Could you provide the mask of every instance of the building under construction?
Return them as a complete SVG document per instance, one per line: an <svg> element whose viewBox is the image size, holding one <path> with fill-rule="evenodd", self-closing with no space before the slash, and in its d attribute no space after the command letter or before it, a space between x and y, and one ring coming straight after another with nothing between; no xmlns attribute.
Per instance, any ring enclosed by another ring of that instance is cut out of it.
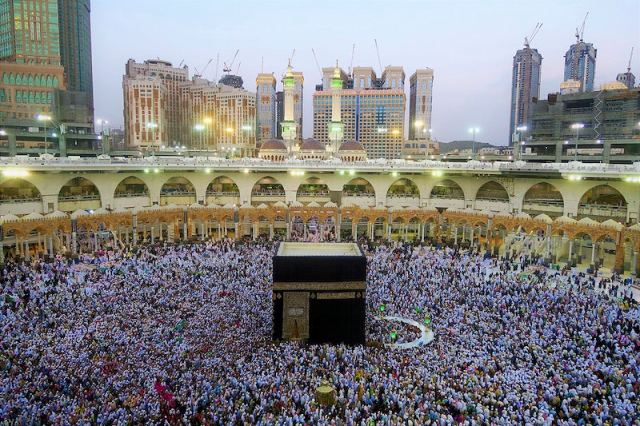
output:
<svg viewBox="0 0 640 426"><path fill-rule="evenodd" d="M607 90L606 86L598 91L584 93L560 94L549 94L547 101L536 101L531 119L530 139L521 147L523 160L541 162L564 162L576 160L586 162L632 163L640 158L640 88L626 89L619 86L612 90Z"/></svg>

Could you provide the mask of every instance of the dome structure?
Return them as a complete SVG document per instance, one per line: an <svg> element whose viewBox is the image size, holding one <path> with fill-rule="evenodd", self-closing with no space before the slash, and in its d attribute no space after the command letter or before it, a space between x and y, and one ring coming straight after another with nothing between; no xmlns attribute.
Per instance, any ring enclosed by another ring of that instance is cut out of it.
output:
<svg viewBox="0 0 640 426"><path fill-rule="evenodd" d="M339 148L338 152L338 156L342 161L347 162L351 162L364 161L367 159L366 152L365 148L359 142L351 140L347 140L342 143Z"/></svg>
<svg viewBox="0 0 640 426"><path fill-rule="evenodd" d="M303 140L302 144L300 146L298 157L304 160L323 160L327 158L327 152L325 146L320 142L312 138L308 138Z"/></svg>
<svg viewBox="0 0 640 426"><path fill-rule="evenodd" d="M286 160L288 152L287 148L285 144L282 140L276 139L270 139L263 142L263 143L259 151L258 156L259 158L271 161L281 162Z"/></svg>

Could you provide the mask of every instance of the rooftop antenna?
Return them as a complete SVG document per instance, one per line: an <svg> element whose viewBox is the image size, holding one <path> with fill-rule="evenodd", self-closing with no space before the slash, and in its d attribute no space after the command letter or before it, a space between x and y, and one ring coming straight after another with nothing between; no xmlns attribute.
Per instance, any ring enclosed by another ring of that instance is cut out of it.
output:
<svg viewBox="0 0 640 426"><path fill-rule="evenodd" d="M353 77L352 73L353 65L355 50L355 42L352 47L352 52L351 59L348 72L351 77Z"/></svg>
<svg viewBox="0 0 640 426"><path fill-rule="evenodd" d="M583 41L583 35L587 18L589 14L589 12L587 12L584 18L581 26L580 29L576 28L576 33L575 35L578 43Z"/></svg>
<svg viewBox="0 0 640 426"><path fill-rule="evenodd" d="M627 72L630 72L631 70L631 64L633 55L634 47L632 47L631 50L630 56L627 69Z"/></svg>
<svg viewBox="0 0 640 426"><path fill-rule="evenodd" d="M380 57L379 49L377 41L377 39L374 39L376 49L377 57L379 64L381 74L383 71L383 69Z"/></svg>
<svg viewBox="0 0 640 426"><path fill-rule="evenodd" d="M531 34L527 37L525 37L524 45L528 48L533 40L536 36L539 31L542 27L543 23L538 22L535 27Z"/></svg>

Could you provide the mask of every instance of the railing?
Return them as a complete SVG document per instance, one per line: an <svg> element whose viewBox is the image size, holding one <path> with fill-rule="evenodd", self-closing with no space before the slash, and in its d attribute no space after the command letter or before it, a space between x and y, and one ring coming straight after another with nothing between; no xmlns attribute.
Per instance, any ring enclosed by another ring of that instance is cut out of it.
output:
<svg viewBox="0 0 640 426"><path fill-rule="evenodd" d="M0 204L13 204L24 203L41 202L41 198L3 198L1 199L0 200Z"/></svg>
<svg viewBox="0 0 640 426"><path fill-rule="evenodd" d="M603 204L580 204L578 207L578 214L590 215L595 216L605 216L626 217L627 211L627 206L623 206Z"/></svg>
<svg viewBox="0 0 640 426"><path fill-rule="evenodd" d="M239 197L241 193L237 192L221 192L211 191L207 191L206 194L207 196L224 197Z"/></svg>
<svg viewBox="0 0 640 426"><path fill-rule="evenodd" d="M563 207L564 204L562 200L554 199L526 199L523 201L523 205L528 205L533 204L542 206L546 206Z"/></svg>
<svg viewBox="0 0 640 426"><path fill-rule="evenodd" d="M89 201L100 200L100 195L98 194L86 194L82 195L73 195L59 196L58 199L59 202L72 201Z"/></svg>
<svg viewBox="0 0 640 426"><path fill-rule="evenodd" d="M160 194L161 196L170 197L185 197L183 196L195 197L196 194L195 191L172 191L162 190Z"/></svg>
<svg viewBox="0 0 640 426"><path fill-rule="evenodd" d="M317 191L315 192L298 192L297 195L299 197L328 197L330 192L326 191Z"/></svg>
<svg viewBox="0 0 640 426"><path fill-rule="evenodd" d="M148 197L150 196L148 192L138 193L131 193L125 192L127 193L115 193L114 196L116 198L125 198L144 197Z"/></svg>
<svg viewBox="0 0 640 426"><path fill-rule="evenodd" d="M396 193L392 194L387 194L387 198L419 198L419 194L415 193Z"/></svg>
<svg viewBox="0 0 640 426"><path fill-rule="evenodd" d="M73 170L100 170L109 169L140 170L167 167L174 169L197 170L210 168L234 170L271 170L326 169L345 172L362 170L383 172L400 171L424 171L425 169L465 171L483 171L492 172L525 171L540 172L555 171L560 173L587 172L602 174L640 173L640 161L633 164L583 163L579 162L561 163L527 163L523 161L483 161L449 162L434 160L413 161L409 160L371 160L352 163L343 163L338 160L290 160L282 162L273 162L266 160L252 158L236 159L225 159L201 157L167 158L156 157L113 159L100 160L93 158L75 159L55 157L51 159L21 157L0 157L0 167L26 167L30 169Z"/></svg>
<svg viewBox="0 0 640 426"><path fill-rule="evenodd" d="M285 196L285 192L283 191L261 191L257 192L252 192L252 197L260 197L279 196Z"/></svg>
<svg viewBox="0 0 640 426"><path fill-rule="evenodd" d="M451 194L431 194L430 198L433 199L442 199L461 200L465 200L464 195L456 195L458 196Z"/></svg>
<svg viewBox="0 0 640 426"><path fill-rule="evenodd" d="M476 197L476 201L485 201L492 202L509 203L509 198L503 198L483 197Z"/></svg>
<svg viewBox="0 0 640 426"><path fill-rule="evenodd" d="M346 191L341 195L345 196L356 197L362 197L375 198L375 193L367 193L350 191Z"/></svg>

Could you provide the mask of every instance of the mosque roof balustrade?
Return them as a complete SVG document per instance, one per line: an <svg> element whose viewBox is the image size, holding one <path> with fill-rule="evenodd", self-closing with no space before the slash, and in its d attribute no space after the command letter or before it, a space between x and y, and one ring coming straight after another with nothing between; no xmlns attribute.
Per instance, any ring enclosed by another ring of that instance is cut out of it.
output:
<svg viewBox="0 0 640 426"><path fill-rule="evenodd" d="M408 160L369 160L352 162L347 165L335 160L311 160L289 159L279 162L256 158L225 159L217 157L201 157L159 157L131 158L113 157L108 160L98 160L94 158L83 158L75 159L55 157L51 159L24 157L0 157L0 169L24 169L36 171L98 171L107 170L130 171L185 171L204 170L212 167L218 170L288 171L302 167L310 170L329 171L351 170L373 172L423 172L431 169L461 173L478 173L497 174L515 172L542 173L548 174L553 173L569 178L577 174L584 177L598 177L640 173L640 162L629 164L585 163L553 163L475 162L448 162L433 160L414 161Z"/></svg>

